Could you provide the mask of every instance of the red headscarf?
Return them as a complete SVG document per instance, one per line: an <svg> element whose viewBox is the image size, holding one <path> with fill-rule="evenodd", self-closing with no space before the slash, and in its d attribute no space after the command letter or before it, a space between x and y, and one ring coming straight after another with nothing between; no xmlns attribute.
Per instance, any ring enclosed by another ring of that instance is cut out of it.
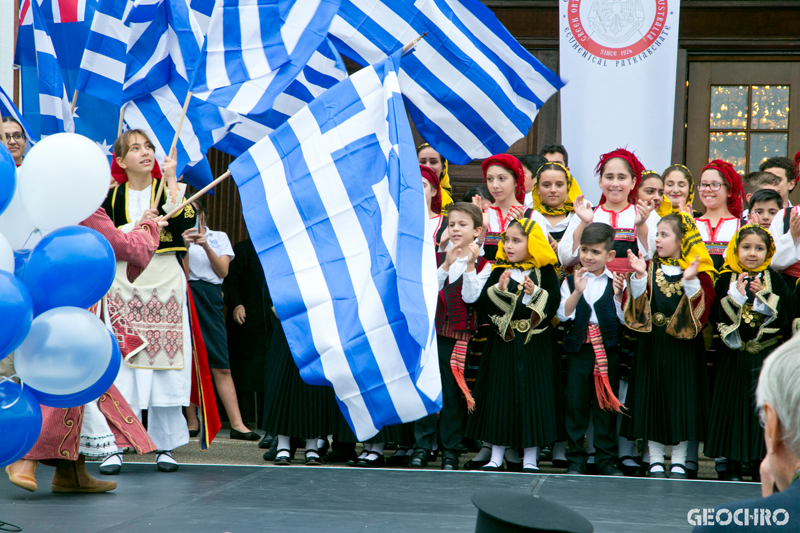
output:
<svg viewBox="0 0 800 533"><path fill-rule="evenodd" d="M507 154L496 154L484 160L481 166L483 173L483 180L485 183L487 170L490 166L497 165L502 166L514 174L516 179L515 190L515 198L519 203L524 204L525 195L524 172L521 162L514 156Z"/></svg>
<svg viewBox="0 0 800 533"><path fill-rule="evenodd" d="M431 200L431 211L437 214L441 214L442 194L439 178L436 173L429 166L419 165L422 178L427 180L431 186L438 193Z"/></svg>
<svg viewBox="0 0 800 533"><path fill-rule="evenodd" d="M623 148L619 148L611 152L602 155L598 164L595 170L596 174L601 175L604 167L607 162L614 158L620 158L626 161L630 166L633 171L633 180L634 184L629 194L628 201L632 204L636 205L638 198L638 188L641 183L642 172L645 172L645 167L633 153ZM599 204L603 204L606 200L604 195L601 196Z"/></svg>
<svg viewBox="0 0 800 533"><path fill-rule="evenodd" d="M112 154L111 173L112 177L116 180L119 185L123 184L128 181L127 175L124 169L121 168L116 161L116 157L115 154ZM161 179L162 175L158 162L154 160L154 166L151 172L151 176L156 179Z"/></svg>
<svg viewBox="0 0 800 533"><path fill-rule="evenodd" d="M794 164L795 180L794 178L795 184L800 178L800 151L799 151L795 154L794 159Z"/></svg>
<svg viewBox="0 0 800 533"><path fill-rule="evenodd" d="M744 192L741 177L731 163L718 159L712 161L704 167L701 172L711 169L718 171L726 181L730 195L727 200L727 204L728 210L734 217L741 218L743 211Z"/></svg>

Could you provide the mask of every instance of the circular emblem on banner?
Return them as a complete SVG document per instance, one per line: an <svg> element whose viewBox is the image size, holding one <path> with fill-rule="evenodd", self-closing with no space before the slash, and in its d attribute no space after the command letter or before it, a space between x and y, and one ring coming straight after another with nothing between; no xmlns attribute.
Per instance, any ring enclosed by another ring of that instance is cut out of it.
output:
<svg viewBox="0 0 800 533"><path fill-rule="evenodd" d="M625 58L638 55L652 45L661 34L666 24L668 12L668 0L568 0L569 27L573 36L585 50L598 57L614 59Z"/></svg>

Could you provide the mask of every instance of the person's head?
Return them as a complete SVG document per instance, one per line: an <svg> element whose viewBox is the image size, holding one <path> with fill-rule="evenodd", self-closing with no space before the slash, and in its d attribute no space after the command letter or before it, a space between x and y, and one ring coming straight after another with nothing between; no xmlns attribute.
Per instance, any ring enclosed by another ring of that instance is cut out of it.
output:
<svg viewBox="0 0 800 533"><path fill-rule="evenodd" d="M449 206L447 214L448 218L448 232L451 240L456 247L461 244L467 245L474 241L481 234L482 228L482 213L480 209L472 203L466 202L457 202Z"/></svg>
<svg viewBox="0 0 800 533"><path fill-rule="evenodd" d="M561 163L565 167L569 168L568 161L568 154L564 146L557 144L545 144L539 153L548 161Z"/></svg>
<svg viewBox="0 0 800 533"><path fill-rule="evenodd" d="M685 205L689 205L693 199L694 185L692 175L688 168L679 164L674 164L663 171L662 175L664 186L664 193L670 200L673 206L679 206L682 199L685 203Z"/></svg>
<svg viewBox="0 0 800 533"><path fill-rule="evenodd" d="M615 207L628 203L635 203L637 199L637 190L644 167L637 157L630 151L621 148L600 156L600 160L595 170L599 177L599 184L602 191L601 204L608 203Z"/></svg>
<svg viewBox="0 0 800 533"><path fill-rule="evenodd" d="M657 210L660 206L663 200L664 192L664 185L662 177L654 171L646 171L642 173L642 181L638 188L637 193L638 199L647 203Z"/></svg>
<svg viewBox="0 0 800 533"><path fill-rule="evenodd" d="M523 263L530 259L531 257L528 247L528 235L518 220L514 220L507 228L503 235L503 248L506 256L510 263Z"/></svg>
<svg viewBox="0 0 800 533"><path fill-rule="evenodd" d="M603 223L590 223L584 230L580 240L579 253L580 262L583 267L587 268L589 272L597 275L603 271L607 263L616 257L613 249L615 233L614 229L610 225Z"/></svg>
<svg viewBox="0 0 800 533"><path fill-rule="evenodd" d="M486 185L495 200L495 204L506 205L517 203L521 204L524 200L524 173L522 165L517 158L508 154L498 154L485 159L481 165Z"/></svg>
<svg viewBox="0 0 800 533"><path fill-rule="evenodd" d="M677 214L670 214L663 217L657 226L656 239L656 249L658 257L665 259L679 259L681 255L681 244L683 236L682 219Z"/></svg>
<svg viewBox="0 0 800 533"><path fill-rule="evenodd" d="M800 466L800 386L800 358L797 353L800 349L800 337L796 336L782 345L766 358L763 364L756 389L756 405L763 425L767 453L766 460L775 482L779 490L784 490L788 487L795 472Z"/></svg>
<svg viewBox="0 0 800 533"><path fill-rule="evenodd" d="M208 208L207 201L205 196L202 196L192 202L192 206L196 212L198 224L198 226L202 227L207 225L208 221Z"/></svg>
<svg viewBox="0 0 800 533"><path fill-rule="evenodd" d="M421 165L429 167L436 173L437 177L441 178L446 161L442 156L427 143L423 143L417 148L418 162Z"/></svg>
<svg viewBox="0 0 800 533"><path fill-rule="evenodd" d="M781 178L778 191L785 202L788 198L789 193L794 189L796 182L794 163L789 157L772 157L762 162L759 166L759 170L763 172L769 172Z"/></svg>
<svg viewBox="0 0 800 533"><path fill-rule="evenodd" d="M469 187L462 197L462 202L470 203L475 196L479 196L481 199L481 208L486 209L494 203L494 198L489 191L484 185Z"/></svg>
<svg viewBox="0 0 800 533"><path fill-rule="evenodd" d="M717 211L725 209L734 217L741 217L743 210L743 190L741 177L730 163L720 160L714 160L703 168L698 189L702 203L706 207L706 212Z"/></svg>
<svg viewBox="0 0 800 533"><path fill-rule="evenodd" d="M140 175L150 175L156 163L154 146L145 132L138 129L133 129L125 132L117 138L114 144L114 152L116 163L120 167L129 175L133 174Z"/></svg>
<svg viewBox="0 0 800 533"><path fill-rule="evenodd" d="M749 203L752 196L756 191L763 189L772 189L780 194L783 180L775 174L768 172L757 171L746 174L742 179L745 195L745 200Z"/></svg>
<svg viewBox="0 0 800 533"><path fill-rule="evenodd" d="M751 226L743 229L739 232L738 243L736 251L740 264L747 270L752 271L756 269L765 262L772 243L772 239L766 230L757 226Z"/></svg>
<svg viewBox="0 0 800 533"><path fill-rule="evenodd" d="M761 226L769 227L772 221L777 214L783 207L783 199L777 191L765 188L755 192L750 198L749 207L750 215L757 215Z"/></svg>
<svg viewBox="0 0 800 533"><path fill-rule="evenodd" d="M540 168L535 180L535 186L543 204L551 208L559 208L564 204L568 197L568 193L571 177L566 168L561 163L548 162Z"/></svg>
<svg viewBox="0 0 800 533"><path fill-rule="evenodd" d="M519 158L521 164L522 164L525 180L525 192L530 193L533 187L534 176L536 175L538 169L548 161L543 156L534 154L529 154Z"/></svg>
<svg viewBox="0 0 800 533"><path fill-rule="evenodd" d="M439 177L431 167L420 165L420 170L422 178L423 190L428 211L437 215L441 213L441 195Z"/></svg>
<svg viewBox="0 0 800 533"><path fill-rule="evenodd" d="M15 161L18 167L22 162L27 145L27 138L24 129L16 119L10 116L7 116L2 118L5 137L2 141L6 145Z"/></svg>

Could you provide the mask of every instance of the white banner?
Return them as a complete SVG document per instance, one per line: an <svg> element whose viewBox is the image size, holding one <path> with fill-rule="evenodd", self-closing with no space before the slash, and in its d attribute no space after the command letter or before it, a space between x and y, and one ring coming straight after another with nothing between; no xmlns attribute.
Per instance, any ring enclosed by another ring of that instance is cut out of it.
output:
<svg viewBox="0 0 800 533"><path fill-rule="evenodd" d="M660 173L671 164L676 75L679 10L679 0L560 0L560 75L567 85L560 91L562 143L568 151L570 171L576 176L586 197L596 204L600 196L598 181L594 171L600 155L620 147L626 147L637 155L646 168Z"/></svg>

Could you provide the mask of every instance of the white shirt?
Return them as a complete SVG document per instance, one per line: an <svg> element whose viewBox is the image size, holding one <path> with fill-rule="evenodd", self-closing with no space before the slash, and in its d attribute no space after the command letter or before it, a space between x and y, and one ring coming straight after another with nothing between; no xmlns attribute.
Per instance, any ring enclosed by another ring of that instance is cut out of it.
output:
<svg viewBox="0 0 800 533"><path fill-rule="evenodd" d="M532 208L533 204L532 191L526 193L524 199L524 206L527 208Z"/></svg>
<svg viewBox="0 0 800 533"><path fill-rule="evenodd" d="M568 212L565 217L553 226L547 217L542 216L544 220L545 228L549 233L559 232L567 229L573 217L575 217L575 212Z"/></svg>
<svg viewBox="0 0 800 533"><path fill-rule="evenodd" d="M217 285L222 284L223 280L217 276L212 267L210 261L206 252L202 246L192 243L189 247L188 251L189 265L189 280L194 281L199 280L208 282ZM218 257L229 256L232 260L234 257L234 253L228 237L224 232L211 230L205 227L205 238L209 246Z"/></svg>
<svg viewBox="0 0 800 533"><path fill-rule="evenodd" d="M127 194L127 211L130 222L124 225L120 228L123 232L127 233L136 227L136 223L142 218L144 211L150 208L150 203L152 195L152 185L148 185L144 190L138 191L128 187ZM162 207L167 214L180 205L183 201L186 188L186 184L180 183L178 185L179 190L178 195L173 203L168 192L167 196L167 200ZM165 190L167 190L165 183Z"/></svg>
<svg viewBox="0 0 800 533"><path fill-rule="evenodd" d="M631 277L631 288L632 298L635 299L645 293L648 279L646 272L643 279L638 279L634 273ZM683 280L683 288L687 297L690 298L701 289L699 278L692 280ZM679 266L673 265L663 265L662 263L661 268L664 274L670 276L675 276L683 273L683 269Z"/></svg>
<svg viewBox="0 0 800 533"><path fill-rule="evenodd" d="M776 250L770 266L775 270L782 271L800 260L800 245L792 239L791 232L789 231L784 232L784 219L786 209L782 209L774 217L769 228L770 233L774 239ZM798 213L798 207L793 207L794 211Z"/></svg>
<svg viewBox="0 0 800 533"><path fill-rule="evenodd" d="M532 269L528 269L524 271L517 269L511 269L511 279L515 281L520 284L524 284L524 278L530 275ZM533 294L529 295L523 292L523 299L522 301L523 305L528 305L532 298ZM531 280L535 283L535 279L531 277ZM536 286L536 290L540 288L539 286Z"/></svg>
<svg viewBox="0 0 800 533"><path fill-rule="evenodd" d="M487 264L479 273L476 268L470 272L466 272L467 266L467 258L457 258L450 267L448 271L443 270L443 266L438 268L437 273L438 282L440 292L444 287L446 282L454 283L463 275L462 290L462 299L465 303L470 304L477 301L485 283L491 272L491 267Z"/></svg>
<svg viewBox="0 0 800 533"><path fill-rule="evenodd" d="M695 221L699 232L703 240L707 245L708 250L711 255L724 255L727 248L727 244L731 241L741 226L741 219L735 217L720 219L716 228L712 228L710 221L702 217L698 217ZM721 244L714 246L708 246L708 243L724 243L724 248Z"/></svg>
<svg viewBox="0 0 800 533"><path fill-rule="evenodd" d="M747 297L739 292L736 285L737 281L737 276L732 276L728 292L728 294L739 306L743 306L747 301ZM730 347L736 349L742 346L741 338L738 329L724 337L724 342ZM773 316L773 311L756 297L752 307L753 311L769 316ZM758 278L763 279L763 277L760 273Z"/></svg>
<svg viewBox="0 0 800 533"><path fill-rule="evenodd" d="M605 293L608 283L613 283L613 275L607 267L599 276L587 271L583 277L587 283L582 295L582 299L590 306L591 312L589 322L595 324L599 324L595 310L593 306L602 296ZM577 306L570 315L566 315L565 308L567 299L571 296L572 292L569 287L568 280L565 279L562 283L560 291L561 293L561 301L556 315L559 320L563 322L575 319ZM621 304L613 297L618 320L623 324L625 323Z"/></svg>

